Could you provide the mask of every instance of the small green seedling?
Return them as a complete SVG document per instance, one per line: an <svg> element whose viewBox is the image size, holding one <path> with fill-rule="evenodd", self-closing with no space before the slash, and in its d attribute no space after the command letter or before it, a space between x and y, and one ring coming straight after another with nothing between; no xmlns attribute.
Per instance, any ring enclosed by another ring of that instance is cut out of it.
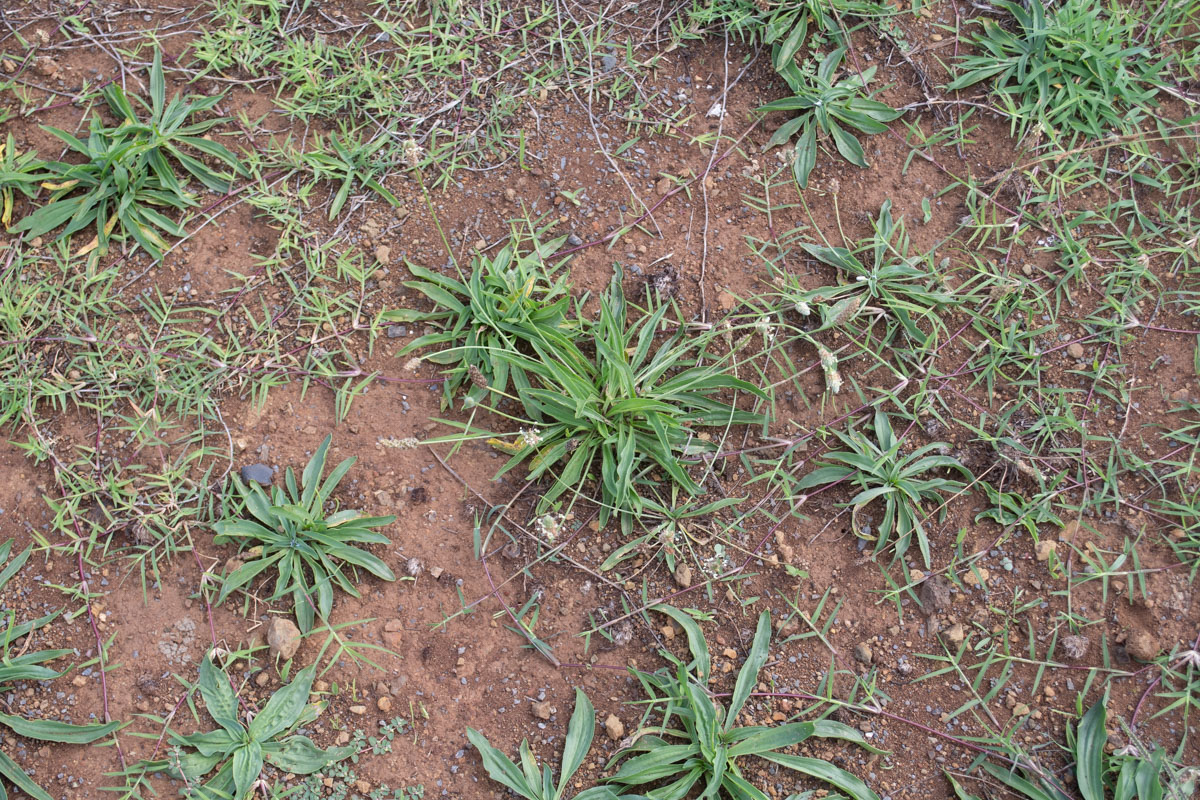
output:
<svg viewBox="0 0 1200 800"><path fill-rule="evenodd" d="M861 73L835 80L835 75L845 53L845 48L838 48L824 58L814 74L806 74L793 62L789 61L779 70L793 92L793 96L774 101L761 107L761 111L795 111L799 114L779 127L769 140L767 148L781 145L796 138L792 173L801 188L807 188L810 174L816 163L818 147L818 134L831 137L838 152L848 161L862 168L869 167L862 146L847 127L868 135L887 132L886 123L899 118L903 113L865 95L864 90L876 71L874 65Z"/></svg>
<svg viewBox="0 0 1200 800"><path fill-rule="evenodd" d="M901 453L903 442L896 436L886 413L876 409L874 420L875 442L856 429L848 433L836 432L837 437L850 449L828 453L825 458L838 463L820 465L799 482L798 488L810 488L848 479L860 490L850 501L854 531L861 539L875 539L877 553L894 539L896 559L903 557L915 535L925 564L929 567L931 557L929 539L922 521L926 516L921 504L927 500L939 503L941 518L947 512L940 492L961 490L965 484L952 478L926 476L932 470L953 470L971 480L971 473L956 458L937 452L949 446L940 442L927 444L906 454ZM884 515L875 533L868 532L858 519L865 506L877 500L884 502Z"/></svg>

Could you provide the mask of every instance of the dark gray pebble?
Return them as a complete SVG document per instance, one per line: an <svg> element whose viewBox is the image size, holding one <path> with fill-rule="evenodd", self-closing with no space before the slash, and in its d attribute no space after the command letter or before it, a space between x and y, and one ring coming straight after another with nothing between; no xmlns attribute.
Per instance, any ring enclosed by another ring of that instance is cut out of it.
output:
<svg viewBox="0 0 1200 800"><path fill-rule="evenodd" d="M240 475L243 481L250 482L252 481L264 486L270 486L272 482L274 470L270 467L260 463L243 466L240 471Z"/></svg>

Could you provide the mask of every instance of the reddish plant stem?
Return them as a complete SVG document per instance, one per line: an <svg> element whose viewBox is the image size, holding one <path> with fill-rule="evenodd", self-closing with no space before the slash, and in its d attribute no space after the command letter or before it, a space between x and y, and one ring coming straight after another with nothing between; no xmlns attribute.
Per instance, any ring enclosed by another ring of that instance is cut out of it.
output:
<svg viewBox="0 0 1200 800"><path fill-rule="evenodd" d="M1137 718L1141 708L1153 690L1161 683L1162 677L1162 672L1160 671L1153 681L1149 684L1140 697L1131 715L1129 724L1131 729L1135 727L1137 723ZM1198 634L1193 644L1193 650L1200 650L1200 634ZM1149 668L1149 664L1147 667L1142 669Z"/></svg>
<svg viewBox="0 0 1200 800"><path fill-rule="evenodd" d="M173 708L171 712L167 715L163 729L156 741L150 757L151 760L156 756L169 730L169 722L175 715L183 704L191 696L192 692L190 689L183 693Z"/></svg>
<svg viewBox="0 0 1200 800"><path fill-rule="evenodd" d="M204 567L198 553L194 542L193 541L191 549L198 568L200 571L200 579L199 594L205 606L207 619L209 624L210 632L210 636L213 647L217 647L217 637L212 606L205 588L206 579L208 572Z"/></svg>
<svg viewBox="0 0 1200 800"><path fill-rule="evenodd" d="M85 575L83 552L84 538L76 517L72 512L72 522L79 540L76 545L77 567L81 589L86 607L88 619L96 642L101 685L104 722L108 723L112 721L110 712L105 660L105 651L102 637L97 624L91 599L89 583ZM126 759L118 738L114 733L113 738L123 769L127 767ZM65 500L66 496L65 489L60 486L60 491Z"/></svg>

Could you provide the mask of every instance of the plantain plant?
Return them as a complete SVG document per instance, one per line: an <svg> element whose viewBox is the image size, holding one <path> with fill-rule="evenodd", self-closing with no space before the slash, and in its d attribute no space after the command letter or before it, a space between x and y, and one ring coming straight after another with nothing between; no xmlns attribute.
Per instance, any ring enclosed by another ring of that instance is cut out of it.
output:
<svg viewBox="0 0 1200 800"><path fill-rule="evenodd" d="M984 16L971 21L978 26L969 38L975 52L958 57L956 77L945 87L949 90L960 90L982 83L990 84L1003 113L1011 118L1014 132L1022 136L1035 126L1052 139L1074 137L1100 138L1111 130L1124 131L1134 129L1153 105L1157 93L1166 83L1170 58L1156 56L1151 45L1139 43L1147 28L1135 13L1091 0L1064 0L1048 10L1043 0L1016 2L997 0L996 7L1012 24L1005 25Z"/></svg>
<svg viewBox="0 0 1200 800"><path fill-rule="evenodd" d="M14 138L10 131L4 142L0 142L0 223L7 227L11 221L15 194L19 193L31 199L36 193L40 182L49 176L44 170L45 162L41 161L33 151L18 152Z"/></svg>
<svg viewBox="0 0 1200 800"><path fill-rule="evenodd" d="M654 800L681 800L699 788L701 797L727 796L736 800L767 800L767 795L747 780L740 765L741 758L756 757L827 783L853 800L878 800L877 796L860 778L824 760L779 752L814 737L846 740L879 754L856 729L831 720L797 721L775 726L739 726L735 724L758 681L759 673L767 661L771 629L771 614L765 610L760 616L750 652L737 677L728 707L716 700L708 690L708 649L692 620L689 644L695 657L689 665L671 656L675 669L664 669L652 674L635 672L650 698L650 705L661 708L661 724L631 737L635 741L612 759L622 765L608 781L624 790L652 786ZM681 622L684 614L670 608L669 615Z"/></svg>
<svg viewBox="0 0 1200 800"><path fill-rule="evenodd" d="M857 729L830 720L796 721L778 726L735 726L767 660L771 628L770 612L761 613L750 653L737 678L729 706L717 702L707 689L711 660L700 626L684 612L662 604L655 608L683 625L693 657L687 664L665 651L674 668L648 673L631 670L646 691L649 707L661 709L660 725L642 728L626 740L608 767L621 763L619 770L602 785L593 786L574 796L576 800L681 800L689 795L710 798L724 796L739 800L768 800L767 796L744 777L739 760L754 756L829 784L854 800L879 800L876 794L858 777L824 760L779 752L814 737L850 741L878 754ZM587 755L594 734L595 710L585 694L577 688L575 709L569 724L562 757L562 772L556 784L549 766L539 769L526 740L520 746L520 767L495 747L479 732L468 727L468 738L481 755L488 776L528 800L560 800Z"/></svg>
<svg viewBox="0 0 1200 800"><path fill-rule="evenodd" d="M514 233L513 241L492 256L478 255L473 259L470 273L453 277L409 263L408 268L416 279L404 284L424 295L436 305L432 311L401 309L384 312L383 321L421 323L437 326L435 330L414 339L398 353L403 356L421 348L436 348L423 359L444 366L443 407L451 406L459 392L465 389L465 406L472 407L483 401L490 391L505 393L511 385L519 390L532 385L526 370L498 356L507 351L528 351L532 343L564 347L575 335L565 322L570 300L568 277L561 269L565 262L550 264L549 259L562 245L566 236L542 241L535 236L531 247L525 249Z"/></svg>
<svg viewBox="0 0 1200 800"><path fill-rule="evenodd" d="M805 72L791 60L776 66L794 94L761 106L760 111L797 111L795 116L777 129L768 142L768 148L785 144L795 138L793 166L793 176L801 188L807 188L810 174L816 164L819 137L829 137L842 158L861 168L869 167L863 148L851 130L870 135L887 132L886 123L899 118L904 113L872 98L864 91L877 69L873 66L860 73L838 78L837 72L846 51L843 46L828 54L813 73Z"/></svg>
<svg viewBox="0 0 1200 800"><path fill-rule="evenodd" d="M467 729L468 739L481 755L484 767L489 777L527 800L560 800L569 787L571 779L583 763L590 749L594 735L595 721L594 707L583 691L577 688L575 708L569 723L564 745L559 779L555 783L553 773L549 765L543 765L540 772L526 739L519 746L520 767L501 751L491 745L483 734L472 728ZM596 786L574 795L574 800L635 800L635 796L619 794L608 787Z"/></svg>
<svg viewBox="0 0 1200 800"><path fill-rule="evenodd" d="M1105 751L1108 740L1106 705L1107 691L1081 718L1074 728L1067 726L1068 751L1079 795L1085 800L1163 800L1165 788L1161 779L1167 755L1161 748L1145 751L1129 747L1113 753ZM1071 800L1075 796L1052 772L1038 768L1034 762L1012 753L1003 766L992 761L983 761L981 767L987 775L1005 785L1014 795L1032 800ZM956 795L961 800L980 800L977 796L967 792L955 778L948 775ZM1178 786L1174 797L1190 797L1195 788L1193 778L1188 789Z"/></svg>
<svg viewBox="0 0 1200 800"><path fill-rule="evenodd" d="M204 135L224 119L193 120L194 116L212 109L223 96L181 98L178 94L167 101L161 52L156 49L149 76L150 100L129 97L119 83L111 83L100 90L108 106L120 123L110 128L97 115L91 118L86 140L54 127L42 126L82 158L78 163L45 162L48 179L42 186L51 191L50 201L12 226L28 240L59 230L59 239L69 239L75 234L92 228L95 237L75 253L104 255L112 239L131 239L155 259L161 258L169 244L162 234L180 238L186 234L181 222L167 215L199 206L195 195L187 186L188 177L198 181L211 191L225 193L231 188L231 175L222 169L245 172L238 158L224 146ZM214 169L203 156L222 166ZM139 114L138 105L149 114Z"/></svg>
<svg viewBox="0 0 1200 800"><path fill-rule="evenodd" d="M572 497L586 479L595 477L599 486L599 524L616 517L627 536L647 510L650 492L668 482L690 498L703 493L682 459L716 451L719 443L701 429L708 428L719 434L726 426L763 424L764 417L726 400L740 396L767 399L763 390L732 375L727 360L706 357L714 334L711 330L698 335L681 325L659 340L669 306L659 303L633 319L623 294L619 269L600 299L599 320L585 327L590 353L566 337L544 342L531 342L533 357L508 349L495 354L498 361L537 380L534 385L520 387L516 393L528 422L512 442L493 437L489 442L511 456L497 476L525 462L531 479L550 478L552 483L539 502L538 514L546 513L565 494Z"/></svg>
<svg viewBox="0 0 1200 800"><path fill-rule="evenodd" d="M927 501L939 503L941 519L946 513L941 492L961 490L965 484L954 479L928 473L937 470L952 470L971 480L972 474L956 458L936 452L948 446L940 442L927 444L908 453L900 452L904 441L896 435L886 413L877 409L874 418L874 440L857 430L835 433L847 449L827 453L824 458L835 463L822 463L800 481L797 488L805 489L849 479L859 490L850 501L854 533L862 539L875 539L877 553L894 540L896 558L902 558L915 537L926 567L931 561L930 544L923 522L926 515L921 504ZM869 532L858 519L865 506L877 501L884 505L884 514L875 534Z"/></svg>
<svg viewBox="0 0 1200 800"><path fill-rule="evenodd" d="M326 457L333 436L325 438L304 469L299 486L290 466L285 473L285 488L275 487L270 497L258 483L244 484L236 475L232 480L253 519L226 519L215 524L215 544L236 543L247 558L225 578L217 600L218 604L271 567L277 570L273 600L291 597L300 631L310 632L318 615L327 619L331 611L335 586L355 597L361 596L346 571L361 568L383 580L395 581L394 572L379 558L354 544L389 544L389 538L374 528L393 523L395 516L371 517L351 508L326 515L325 506L336 487L357 459L345 459L322 481Z"/></svg>
<svg viewBox="0 0 1200 800"><path fill-rule="evenodd" d="M355 754L355 746L322 749L296 730L314 721L320 714L321 706L307 702L315 674L315 664L302 669L291 683L277 690L256 714L243 708L228 675L214 664L210 654L201 663L198 687L206 709L219 727L211 731L184 735L171 731L172 751L166 759L140 762L132 768L146 773L165 772L188 785L187 796L196 800L243 800L251 796L256 786L269 787L261 778L264 765L269 764L285 773L307 775Z"/></svg>

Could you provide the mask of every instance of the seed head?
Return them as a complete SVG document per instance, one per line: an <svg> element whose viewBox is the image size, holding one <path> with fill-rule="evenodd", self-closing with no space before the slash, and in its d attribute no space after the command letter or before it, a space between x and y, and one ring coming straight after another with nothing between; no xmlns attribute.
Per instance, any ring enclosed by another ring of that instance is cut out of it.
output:
<svg viewBox="0 0 1200 800"><path fill-rule="evenodd" d="M409 139L402 146L402 154L406 163L413 169L418 168L423 154L423 149L415 140Z"/></svg>
<svg viewBox="0 0 1200 800"><path fill-rule="evenodd" d="M420 445L420 441L414 437L400 438L390 437L386 437L379 440L381 446L397 449L415 449Z"/></svg>
<svg viewBox="0 0 1200 800"><path fill-rule="evenodd" d="M827 385L831 393L835 394L839 393L843 383L842 378L838 369L838 361L835 355L827 348L817 343L817 348L821 366L825 374Z"/></svg>
<svg viewBox="0 0 1200 800"><path fill-rule="evenodd" d="M755 322L755 329L763 336L765 343L769 344L773 343L775 336L774 328L765 316Z"/></svg>
<svg viewBox="0 0 1200 800"><path fill-rule="evenodd" d="M555 514L550 513L539 516L535 522L535 526L539 534L546 539L547 542L553 543L557 537L561 534L565 517L561 514Z"/></svg>
<svg viewBox="0 0 1200 800"><path fill-rule="evenodd" d="M854 318L860 306L860 298L856 296L843 301L835 305L831 311L830 325L837 326L843 324Z"/></svg>

